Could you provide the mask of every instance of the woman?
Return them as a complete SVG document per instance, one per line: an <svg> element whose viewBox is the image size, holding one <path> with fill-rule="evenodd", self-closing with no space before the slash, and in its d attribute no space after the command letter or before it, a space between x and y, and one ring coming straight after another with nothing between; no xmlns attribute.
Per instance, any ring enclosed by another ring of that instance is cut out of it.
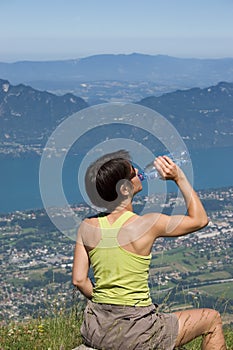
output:
<svg viewBox="0 0 233 350"><path fill-rule="evenodd" d="M133 213L132 202L133 196L143 188L136 169L132 166L128 152L122 150L102 156L87 169L85 180L87 194L94 205L107 208L105 212L95 217L85 219L80 226L74 255L73 272L73 283L89 301L86 307L81 331L85 344L97 349L158 349L170 350L187 343L202 334L202 349L209 350L226 350L221 320L219 313L211 309L194 309L171 313L159 313L157 305L153 304L150 296L148 284L148 275L151 256L151 249L158 237L178 237L199 230L208 224L207 215L197 195L189 183L182 170L167 156L159 156L154 163L163 180L173 180L179 188L184 198L187 209L187 215L166 215L159 213L151 213L140 216ZM95 287L88 276L90 263L94 269Z"/></svg>

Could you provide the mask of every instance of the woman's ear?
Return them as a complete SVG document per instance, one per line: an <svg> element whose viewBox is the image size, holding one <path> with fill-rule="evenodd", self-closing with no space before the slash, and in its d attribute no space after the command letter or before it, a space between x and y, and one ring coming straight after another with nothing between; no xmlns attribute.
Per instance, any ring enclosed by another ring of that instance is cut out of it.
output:
<svg viewBox="0 0 233 350"><path fill-rule="evenodd" d="M124 196L128 196L130 193L129 186L126 184L122 184L120 187L120 193Z"/></svg>
<svg viewBox="0 0 233 350"><path fill-rule="evenodd" d="M125 179L118 185L120 185L119 188L120 194L124 196L125 197L131 196L132 194L132 189L133 191L132 184L129 180L125 180Z"/></svg>
<svg viewBox="0 0 233 350"><path fill-rule="evenodd" d="M116 190L117 190L118 196L124 197L122 198L125 199L128 197L130 197L131 199L133 191L132 184L129 180L123 179L118 182Z"/></svg>

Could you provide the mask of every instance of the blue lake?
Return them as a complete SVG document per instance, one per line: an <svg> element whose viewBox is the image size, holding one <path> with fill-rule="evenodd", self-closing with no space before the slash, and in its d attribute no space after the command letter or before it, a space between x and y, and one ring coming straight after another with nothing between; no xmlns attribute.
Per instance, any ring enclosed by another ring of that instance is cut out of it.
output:
<svg viewBox="0 0 233 350"><path fill-rule="evenodd" d="M40 157L28 157L26 158L12 158L0 159L1 172L0 173L0 213L5 213L20 210L34 209L43 208L39 186L39 173ZM233 160L232 162L233 147L221 148L195 151L191 152L191 156L194 173L194 185L195 189L202 189L217 188L229 186L233 186ZM67 199L70 204L79 203L83 201L78 189L77 178L77 169L81 160L73 156L66 160L64 167L63 183L64 189Z"/></svg>

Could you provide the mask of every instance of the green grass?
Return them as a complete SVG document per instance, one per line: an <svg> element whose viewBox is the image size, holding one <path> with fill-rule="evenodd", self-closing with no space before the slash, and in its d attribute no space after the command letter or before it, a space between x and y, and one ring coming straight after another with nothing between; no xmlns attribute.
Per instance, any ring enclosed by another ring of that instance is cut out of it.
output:
<svg viewBox="0 0 233 350"><path fill-rule="evenodd" d="M213 280L228 279L232 277L230 273L226 271L214 271L210 272L204 273L200 275L195 276L202 282L204 282L209 280Z"/></svg>
<svg viewBox="0 0 233 350"><path fill-rule="evenodd" d="M227 346L227 350L232 350L233 348L233 329L227 328L229 329L225 329L224 333ZM185 344L185 349L190 350L200 350L201 348L201 337L198 338L186 345Z"/></svg>
<svg viewBox="0 0 233 350"><path fill-rule="evenodd" d="M76 318L74 312L69 314L63 314L61 313L52 318L32 320L20 323L10 323L6 326L2 326L0 330L0 349L3 350L69 350L81 344L80 328L81 322L81 318Z"/></svg>
<svg viewBox="0 0 233 350"><path fill-rule="evenodd" d="M78 317L76 317L76 312L72 311L68 313L64 313L64 311L57 311L56 315L52 318L30 320L19 323L12 322L0 328L0 349L3 350L70 350L81 344L80 328L82 316L80 312ZM224 330L228 350L233 350L233 330L230 326ZM198 338L184 346L186 350L200 350L201 339Z"/></svg>
<svg viewBox="0 0 233 350"><path fill-rule="evenodd" d="M155 253L154 256L158 259L152 260L152 266L155 267L159 268L160 265L170 266L171 270L176 268L179 270L184 271L188 271L192 272L197 270L199 266L206 262L206 258L204 257L199 257L198 253L194 254L191 249L185 248L177 248L167 252L165 257L162 253Z"/></svg>
<svg viewBox="0 0 233 350"><path fill-rule="evenodd" d="M233 282L229 282L229 283L218 284L206 286L199 288L208 294L213 295L213 296L218 298L220 294L225 299L233 300Z"/></svg>
<svg viewBox="0 0 233 350"><path fill-rule="evenodd" d="M28 227L30 228L26 228L22 229L22 233L20 234L34 233L35 233L39 230L38 229L33 227Z"/></svg>

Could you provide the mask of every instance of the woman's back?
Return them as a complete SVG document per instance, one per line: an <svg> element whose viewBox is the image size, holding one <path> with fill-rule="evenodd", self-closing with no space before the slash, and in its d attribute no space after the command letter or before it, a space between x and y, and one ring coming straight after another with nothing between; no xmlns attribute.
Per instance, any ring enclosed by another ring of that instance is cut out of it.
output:
<svg viewBox="0 0 233 350"><path fill-rule="evenodd" d="M93 302L100 303L120 305L130 305L147 306L152 303L149 292L148 281L149 266L151 259L151 255L142 255L136 254L127 250L119 244L118 237L119 232L124 225L131 217L136 216L135 214L129 211L124 211L113 224L110 224L108 216L101 216L97 218L101 229L101 237L97 246L89 251L90 262L93 267L95 280L95 286L93 292ZM127 228L123 230L126 235Z"/></svg>

